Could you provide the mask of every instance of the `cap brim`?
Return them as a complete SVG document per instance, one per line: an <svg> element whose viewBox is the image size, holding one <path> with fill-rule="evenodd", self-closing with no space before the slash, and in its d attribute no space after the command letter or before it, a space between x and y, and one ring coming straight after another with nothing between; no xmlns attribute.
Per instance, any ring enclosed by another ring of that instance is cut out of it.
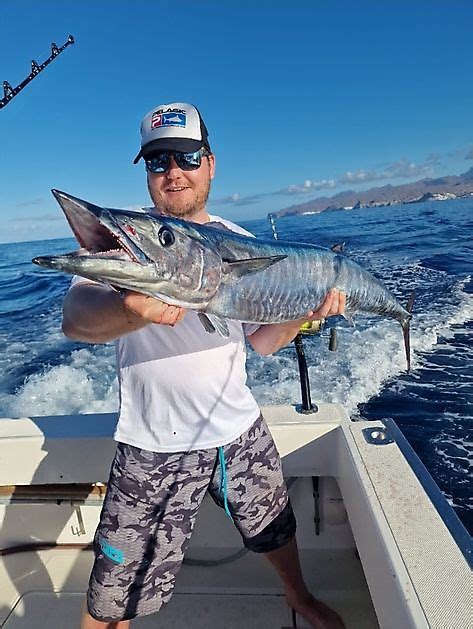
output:
<svg viewBox="0 0 473 629"><path fill-rule="evenodd" d="M135 158L133 162L135 164L143 157L159 151L171 150L190 153L198 151L203 146L206 144L205 140L196 140L185 138L164 138L150 142L143 147Z"/></svg>

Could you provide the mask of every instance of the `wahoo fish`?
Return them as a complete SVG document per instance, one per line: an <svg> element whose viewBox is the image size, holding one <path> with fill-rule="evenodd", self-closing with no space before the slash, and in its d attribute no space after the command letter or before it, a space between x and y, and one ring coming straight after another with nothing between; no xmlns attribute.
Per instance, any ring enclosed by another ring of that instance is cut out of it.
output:
<svg viewBox="0 0 473 629"><path fill-rule="evenodd" d="M53 194L60 205L81 247L78 251L55 256L43 256L33 259L34 263L158 298L167 303L195 310L206 330L228 335L225 319L264 324L288 321L302 318L321 303L330 289L336 288L346 294L346 318L350 320L355 312L373 313L397 320L402 327L408 371L410 367L410 347L409 336L413 295L405 309L397 300L373 275L341 253L313 245L255 238L235 233L219 223L198 224L171 217L143 212L103 208L54 189Z"/></svg>

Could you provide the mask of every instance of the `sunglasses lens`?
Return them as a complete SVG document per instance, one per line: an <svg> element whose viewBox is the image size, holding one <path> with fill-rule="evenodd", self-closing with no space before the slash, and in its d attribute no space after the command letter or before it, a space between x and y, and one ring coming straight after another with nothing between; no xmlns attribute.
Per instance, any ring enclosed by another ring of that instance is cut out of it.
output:
<svg viewBox="0 0 473 629"><path fill-rule="evenodd" d="M156 173L162 173L166 172L170 164L170 158L172 155L179 168L183 170L195 170L199 168L201 164L202 154L202 149L193 153L171 152L164 152L156 153L145 159L146 169L151 172Z"/></svg>
<svg viewBox="0 0 473 629"><path fill-rule="evenodd" d="M184 170L191 170L198 169L201 164L201 150L193 153L175 153L174 157L179 167Z"/></svg>
<svg viewBox="0 0 473 629"><path fill-rule="evenodd" d="M154 173L163 173L167 170L169 166L170 158L169 153L162 152L154 154L145 160L147 170Z"/></svg>

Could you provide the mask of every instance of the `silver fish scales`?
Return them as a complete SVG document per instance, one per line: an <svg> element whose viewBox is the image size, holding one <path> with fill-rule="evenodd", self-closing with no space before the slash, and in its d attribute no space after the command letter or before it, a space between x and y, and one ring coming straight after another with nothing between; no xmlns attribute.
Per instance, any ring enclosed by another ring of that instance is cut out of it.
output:
<svg viewBox="0 0 473 629"><path fill-rule="evenodd" d="M221 243L225 238L236 246L232 247L241 256L263 259L279 258L278 262L268 267L257 278L250 274L242 276L237 283L227 277L223 278L220 288L205 310L224 316L226 312L238 312L240 320L259 322L285 321L301 318L323 300L329 290L335 287L347 294L346 310L348 316L358 311L383 315L401 321L411 315L384 286L380 281L359 265L343 255L315 245L257 240L218 230L216 235L204 228L203 232L208 240L216 244L219 250L223 249ZM227 242L223 253L231 255L231 250Z"/></svg>

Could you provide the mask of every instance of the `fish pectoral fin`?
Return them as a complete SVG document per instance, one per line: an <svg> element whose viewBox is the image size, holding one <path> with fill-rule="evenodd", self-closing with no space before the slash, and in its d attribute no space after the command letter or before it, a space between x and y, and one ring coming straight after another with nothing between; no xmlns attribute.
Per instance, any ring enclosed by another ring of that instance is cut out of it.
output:
<svg viewBox="0 0 473 629"><path fill-rule="evenodd" d="M215 315L199 312L198 315L199 319L205 330L209 333L214 333L217 331L222 337L228 338L230 334L227 324L225 320Z"/></svg>
<svg viewBox="0 0 473 629"><path fill-rule="evenodd" d="M206 332L210 333L214 333L216 330L207 315L201 312L198 312L198 317L200 321Z"/></svg>
<svg viewBox="0 0 473 629"><path fill-rule="evenodd" d="M277 255L275 256L254 258L233 260L225 259L223 261L224 265L223 269L225 273L229 273L236 276L241 277L248 274L258 272L264 270L274 264L286 258L286 255Z"/></svg>

